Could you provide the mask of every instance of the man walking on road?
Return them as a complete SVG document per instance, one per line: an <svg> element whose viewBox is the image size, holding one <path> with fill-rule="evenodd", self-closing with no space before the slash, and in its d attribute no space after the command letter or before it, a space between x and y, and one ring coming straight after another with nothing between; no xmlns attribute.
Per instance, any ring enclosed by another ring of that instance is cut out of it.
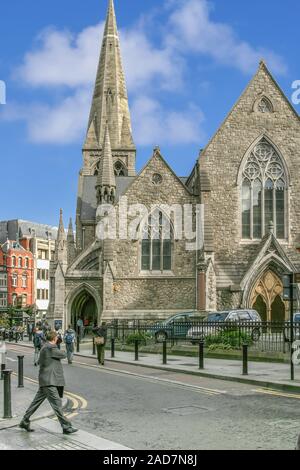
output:
<svg viewBox="0 0 300 470"><path fill-rule="evenodd" d="M67 357L69 365L70 364L72 364L73 360L74 348L76 335L75 331L71 328L71 325L70 324L68 328L65 332L64 336L64 340L66 347Z"/></svg>
<svg viewBox="0 0 300 470"><path fill-rule="evenodd" d="M68 419L64 417L61 398L63 397L63 392L65 384L63 369L61 362L61 360L66 358L66 353L59 350L56 345L57 339L57 332L51 330L47 335L47 342L41 349L39 362L40 366L39 377L39 389L32 403L26 412L19 426L21 428L29 432L33 431L30 426L30 418L46 399L48 400L56 415L62 427L64 434L70 434L75 433L78 429L73 428L71 423Z"/></svg>

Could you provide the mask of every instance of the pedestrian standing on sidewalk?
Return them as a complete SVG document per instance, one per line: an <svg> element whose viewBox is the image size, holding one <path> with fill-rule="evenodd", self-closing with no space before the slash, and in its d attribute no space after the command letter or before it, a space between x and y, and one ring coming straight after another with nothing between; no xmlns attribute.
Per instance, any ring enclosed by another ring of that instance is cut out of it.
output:
<svg viewBox="0 0 300 470"><path fill-rule="evenodd" d="M84 324L82 318L80 317L77 321L77 333L80 339L80 342L83 338Z"/></svg>
<svg viewBox="0 0 300 470"><path fill-rule="evenodd" d="M66 353L59 350L56 345L57 339L57 331L50 331L47 335L47 341L41 350L39 362L40 366L39 377L39 389L33 401L26 412L19 426L21 428L29 432L33 431L30 426L30 418L41 405L47 399L54 411L62 427L64 434L71 434L79 431L75 428L73 428L71 423L63 414L61 397L62 398L65 385L64 375L61 360L66 358Z"/></svg>
<svg viewBox="0 0 300 470"><path fill-rule="evenodd" d="M56 327L55 330L57 333L57 343L56 343L59 350L61 349L61 344L63 341L63 334L62 329L61 329L58 327Z"/></svg>
<svg viewBox="0 0 300 470"><path fill-rule="evenodd" d="M76 334L74 330L72 328L70 324L68 328L65 332L64 336L64 340L66 347L67 357L69 365L70 364L72 364L73 360L74 351L75 345Z"/></svg>
<svg viewBox="0 0 300 470"><path fill-rule="evenodd" d="M40 352L43 345L45 341L45 337L43 331L38 328L40 327L36 326L35 330L34 328L33 338L34 350L35 348L34 355L34 366L37 366L38 364Z"/></svg>
<svg viewBox="0 0 300 470"><path fill-rule="evenodd" d="M107 338L107 327L105 322L102 322L100 327L95 322L93 330L95 344L97 349L97 353L98 361L100 365L104 365L105 355L105 349Z"/></svg>

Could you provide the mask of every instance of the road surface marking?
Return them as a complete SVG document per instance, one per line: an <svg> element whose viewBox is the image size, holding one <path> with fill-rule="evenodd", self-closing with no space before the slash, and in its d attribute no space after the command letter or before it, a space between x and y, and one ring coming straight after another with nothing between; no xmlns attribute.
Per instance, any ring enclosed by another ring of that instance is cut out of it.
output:
<svg viewBox="0 0 300 470"><path fill-rule="evenodd" d="M293 394L289 393L285 393L278 391L270 389L256 389L251 391L258 393L266 394L271 396L288 398L297 399L299 400L300 399L300 395Z"/></svg>

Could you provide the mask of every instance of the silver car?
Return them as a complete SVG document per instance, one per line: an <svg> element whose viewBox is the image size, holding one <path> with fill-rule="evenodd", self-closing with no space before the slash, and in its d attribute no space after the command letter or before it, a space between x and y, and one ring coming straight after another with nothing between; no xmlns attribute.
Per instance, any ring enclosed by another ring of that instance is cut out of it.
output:
<svg viewBox="0 0 300 470"><path fill-rule="evenodd" d="M260 316L256 310L238 310L215 312L208 315L207 319L203 321L203 325L198 325L191 328L189 330L186 338L190 340L194 344L204 339L208 336L217 335L228 328L228 322L237 323L248 330L250 330L251 337L254 342L259 341L262 331L261 325L262 321Z"/></svg>

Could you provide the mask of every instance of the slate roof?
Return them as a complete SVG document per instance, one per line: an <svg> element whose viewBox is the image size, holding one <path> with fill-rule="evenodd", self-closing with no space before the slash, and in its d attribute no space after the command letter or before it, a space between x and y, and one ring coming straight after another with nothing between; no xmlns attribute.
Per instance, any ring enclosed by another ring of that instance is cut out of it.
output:
<svg viewBox="0 0 300 470"><path fill-rule="evenodd" d="M97 176L83 176L83 193L81 204L81 222L90 221L95 219L97 207L96 192L95 188L97 180ZM129 186L137 176L130 176L126 177L120 176L116 178L116 200L118 200L126 191ZM187 181L188 177L179 177L183 184Z"/></svg>
<svg viewBox="0 0 300 470"><path fill-rule="evenodd" d="M15 240L18 233L20 238L25 237L34 237L34 233L37 238L55 240L57 236L57 228L49 225L28 221L17 219L13 220L0 222L0 243L4 243L8 239Z"/></svg>

